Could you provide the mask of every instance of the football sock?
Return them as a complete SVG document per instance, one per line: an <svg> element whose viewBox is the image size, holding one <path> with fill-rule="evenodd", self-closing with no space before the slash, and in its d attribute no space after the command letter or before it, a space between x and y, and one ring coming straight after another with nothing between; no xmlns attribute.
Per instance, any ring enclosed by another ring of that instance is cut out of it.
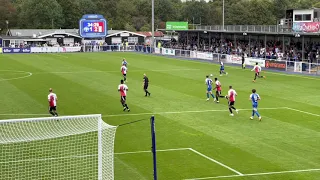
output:
<svg viewBox="0 0 320 180"><path fill-rule="evenodd" d="M209 98L209 93L207 93L207 98Z"/></svg>
<svg viewBox="0 0 320 180"><path fill-rule="evenodd" d="M229 108L230 113L232 114L233 113L231 108Z"/></svg>
<svg viewBox="0 0 320 180"><path fill-rule="evenodd" d="M55 114L51 111L49 111L50 114L54 116Z"/></svg>
<svg viewBox="0 0 320 180"><path fill-rule="evenodd" d="M232 106L231 108L235 110L236 110L236 108Z"/></svg>
<svg viewBox="0 0 320 180"><path fill-rule="evenodd" d="M220 96L216 95L216 100L219 101L219 97Z"/></svg>
<svg viewBox="0 0 320 180"><path fill-rule="evenodd" d="M256 80L257 76L256 74L254 80Z"/></svg>
<svg viewBox="0 0 320 180"><path fill-rule="evenodd" d="M124 81L126 81L126 77L124 77Z"/></svg>
<svg viewBox="0 0 320 180"><path fill-rule="evenodd" d="M258 111L255 112L258 117L260 117L260 115Z"/></svg>
<svg viewBox="0 0 320 180"><path fill-rule="evenodd" d="M222 73L222 71L220 71L220 76Z"/></svg>
<svg viewBox="0 0 320 180"><path fill-rule="evenodd" d="M254 117L255 112L256 111L252 110L252 117Z"/></svg>
<svg viewBox="0 0 320 180"><path fill-rule="evenodd" d="M212 98L215 98L214 94L211 94Z"/></svg>
<svg viewBox="0 0 320 180"><path fill-rule="evenodd" d="M126 109L129 109L128 105L126 103L125 105Z"/></svg>
<svg viewBox="0 0 320 180"><path fill-rule="evenodd" d="M58 113L56 112L53 113L57 116L58 116Z"/></svg>
<svg viewBox="0 0 320 180"><path fill-rule="evenodd" d="M226 96L221 95L218 97L224 98Z"/></svg>

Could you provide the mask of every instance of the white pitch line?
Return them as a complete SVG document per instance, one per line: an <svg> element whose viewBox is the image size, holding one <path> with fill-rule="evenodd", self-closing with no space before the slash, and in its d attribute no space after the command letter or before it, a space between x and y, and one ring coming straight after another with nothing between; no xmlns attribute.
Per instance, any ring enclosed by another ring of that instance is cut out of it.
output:
<svg viewBox="0 0 320 180"><path fill-rule="evenodd" d="M190 150L195 153L215 163L227 169L228 169L233 172L237 174L239 175L237 176L243 176L243 174L236 170L218 161L203 154L191 148L188 150Z"/></svg>
<svg viewBox="0 0 320 180"><path fill-rule="evenodd" d="M316 114L304 111L292 108L286 107L284 108L287 109L298 112L311 115L320 117L320 115L318 114Z"/></svg>
<svg viewBox="0 0 320 180"><path fill-rule="evenodd" d="M214 179L220 179L225 178L240 177L255 176L270 175L277 174L281 174L294 173L305 172L320 171L320 169L306 169L302 170L298 170L284 171L273 172L257 173L248 174L238 175L234 175L220 176L208 177L200 178L184 179L187 180L197 180Z"/></svg>
<svg viewBox="0 0 320 180"><path fill-rule="evenodd" d="M49 73L56 74L68 74L85 73L106 73L119 72L120 74L120 71L100 71L96 70L94 71L64 71L48 72L36 72L32 73L35 75L36 74L51 74ZM159 72L176 71L197 71L200 69L169 69L153 70L130 70L129 68L128 72Z"/></svg>
<svg viewBox="0 0 320 180"><path fill-rule="evenodd" d="M139 151L127 152L113 153L117 155L128 154L132 154L147 153L151 153L152 151L150 150L148 151ZM191 148L177 148L175 149L170 149L156 150L158 152L174 151L191 150L189 149Z"/></svg>
<svg viewBox="0 0 320 180"><path fill-rule="evenodd" d="M127 116L133 116L146 115L163 114L175 114L190 113L194 113L211 112L226 112L229 110L200 110L198 111L182 111L164 112L153 112L155 113L150 112L146 113L126 114L122 114L106 115L102 115L102 117L110 117ZM0 114L0 116L50 116L50 114L15 114L11 114L7 113L9 114ZM278 107L276 108L258 108L261 110L271 110L286 109L290 109L286 107ZM240 111L250 111L253 109L237 109Z"/></svg>
<svg viewBox="0 0 320 180"><path fill-rule="evenodd" d="M133 116L146 115L163 114L175 114L190 113L194 113L211 112L226 112L230 110L199 110L197 111L183 111L167 112L153 112L155 113L150 112L146 113L142 113L130 114L131 113L123 114L106 115L101 116L104 117L109 117L126 116ZM274 110L283 109L286 107L279 107L275 108L259 108L259 110ZM240 111L250 111L253 109L237 109Z"/></svg>
<svg viewBox="0 0 320 180"><path fill-rule="evenodd" d="M48 116L51 114L0 114L0 116Z"/></svg>

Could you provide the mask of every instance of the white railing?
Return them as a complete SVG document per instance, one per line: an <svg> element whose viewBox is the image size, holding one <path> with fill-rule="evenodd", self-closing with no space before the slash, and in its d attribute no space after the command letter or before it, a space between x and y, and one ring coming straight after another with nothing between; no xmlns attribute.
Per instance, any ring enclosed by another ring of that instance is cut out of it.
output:
<svg viewBox="0 0 320 180"><path fill-rule="evenodd" d="M235 55L224 54L207 52L196 51L184 50L180 49L162 48L155 48L154 53L169 56L173 56L187 58L195 59L219 63L221 62L229 64L236 64L241 65L243 62L245 65L252 66L258 63L262 67L266 69L281 71L293 72L307 74L320 75L320 63L298 62L294 61L290 61L270 59L259 58L247 57L242 58L241 56Z"/></svg>

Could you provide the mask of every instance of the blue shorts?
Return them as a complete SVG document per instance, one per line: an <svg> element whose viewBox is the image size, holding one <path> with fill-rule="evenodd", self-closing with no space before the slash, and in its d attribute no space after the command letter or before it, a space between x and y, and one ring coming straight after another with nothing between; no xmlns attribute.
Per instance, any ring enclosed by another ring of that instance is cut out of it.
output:
<svg viewBox="0 0 320 180"><path fill-rule="evenodd" d="M253 103L252 105L253 109L257 109L258 107L258 103Z"/></svg>
<svg viewBox="0 0 320 180"><path fill-rule="evenodd" d="M212 91L212 87L208 87L207 90L208 92Z"/></svg>
<svg viewBox="0 0 320 180"><path fill-rule="evenodd" d="M224 68L220 68L220 71L224 71Z"/></svg>

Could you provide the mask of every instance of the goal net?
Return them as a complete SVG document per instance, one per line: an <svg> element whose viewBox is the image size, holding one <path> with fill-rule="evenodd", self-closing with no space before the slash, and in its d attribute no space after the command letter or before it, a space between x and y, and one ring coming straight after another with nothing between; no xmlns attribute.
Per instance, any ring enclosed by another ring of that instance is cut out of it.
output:
<svg viewBox="0 0 320 180"><path fill-rule="evenodd" d="M6 120L0 120L0 179L7 180L78 180L114 180L114 143L116 127L107 124L101 119L101 115L81 115L79 116L72 116L24 119Z"/></svg>

